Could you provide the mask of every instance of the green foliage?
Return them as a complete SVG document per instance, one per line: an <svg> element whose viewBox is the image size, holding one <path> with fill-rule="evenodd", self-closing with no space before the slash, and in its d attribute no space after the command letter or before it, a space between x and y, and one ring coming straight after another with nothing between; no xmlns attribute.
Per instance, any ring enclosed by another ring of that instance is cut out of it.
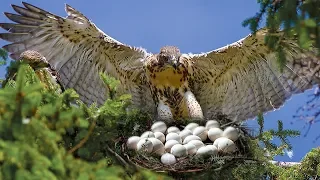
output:
<svg viewBox="0 0 320 180"><path fill-rule="evenodd" d="M258 30L259 24L262 20L265 14L266 16L266 26L268 30L265 41L269 48L277 53L278 61L281 70L283 68L286 62L284 51L285 45L281 42L286 39L293 39L297 40L300 47L304 49L310 50L313 46L320 49L320 10L319 12L320 3L319 1L311 0L303 0L305 1L297 0L256 0L260 5L260 11L254 16L243 21L243 26L249 26L250 30L254 33ZM279 33L279 29L283 29L283 33Z"/></svg>
<svg viewBox="0 0 320 180"><path fill-rule="evenodd" d="M316 178L320 176L320 148L314 148L305 156L301 162L301 164L296 165L286 168L282 168L276 165L270 164L268 166L269 171L271 172L270 174L275 177L278 177L278 179L283 180L290 179L294 180L307 179L318 179Z"/></svg>
<svg viewBox="0 0 320 180"><path fill-rule="evenodd" d="M102 143L105 142L112 142L113 138L118 137L114 124L119 116L124 116L124 111L122 105L125 100L120 98L114 101L108 101L103 107L99 109L93 106L88 108L80 102L74 103L79 96L71 89L59 94L46 88L44 84L40 81L36 73L28 65L21 65L19 69L15 80L10 80L8 84L0 90L0 179L126 179L138 177L141 179L148 177L155 178L160 178L161 176L153 173L141 170L136 173L129 174L125 168L118 165L112 161L114 155L105 153L105 148ZM92 128L95 123L97 128Z"/></svg>
<svg viewBox="0 0 320 180"><path fill-rule="evenodd" d="M6 65L6 62L8 58L8 54L4 49L0 48L0 66ZM0 83L1 85L4 80L2 79L0 79Z"/></svg>
<svg viewBox="0 0 320 180"><path fill-rule="evenodd" d="M293 148L288 140L288 137L296 137L300 135L300 131L290 130L284 130L282 121L278 120L278 128L277 130L271 129L267 131L264 131L264 119L262 115L260 113L257 120L260 127L259 130L259 134L257 137L262 143L272 158L272 159L277 155L283 154L283 150L286 149L290 150ZM281 143L279 146L271 142L274 138L276 138L280 139Z"/></svg>
<svg viewBox="0 0 320 180"><path fill-rule="evenodd" d="M3 65L7 64L6 63L7 58L8 60L8 54L4 49L0 48L0 66Z"/></svg>

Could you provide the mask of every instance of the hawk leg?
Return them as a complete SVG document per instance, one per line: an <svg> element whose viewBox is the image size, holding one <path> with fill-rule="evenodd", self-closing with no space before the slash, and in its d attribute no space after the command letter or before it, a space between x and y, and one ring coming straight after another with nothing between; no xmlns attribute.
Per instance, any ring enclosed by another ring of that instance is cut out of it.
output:
<svg viewBox="0 0 320 180"><path fill-rule="evenodd" d="M186 91L188 92L185 92L184 96L187 108L189 113L189 117L192 119L203 120L203 113L200 105L196 99L194 95L191 91Z"/></svg>
<svg viewBox="0 0 320 180"><path fill-rule="evenodd" d="M169 121L173 120L173 115L169 106L164 104L164 103L161 99L158 104L157 111L158 115L158 119L160 120Z"/></svg>

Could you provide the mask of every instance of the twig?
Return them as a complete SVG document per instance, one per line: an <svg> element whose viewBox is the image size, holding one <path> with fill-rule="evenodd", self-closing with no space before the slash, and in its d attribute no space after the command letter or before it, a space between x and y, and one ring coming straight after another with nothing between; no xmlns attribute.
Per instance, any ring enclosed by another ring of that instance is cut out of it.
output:
<svg viewBox="0 0 320 180"><path fill-rule="evenodd" d="M89 131L85 137L75 146L68 151L68 153L72 154L73 153L78 149L82 147L88 140L94 129L96 124L96 120L94 120L90 126L89 129Z"/></svg>
<svg viewBox="0 0 320 180"><path fill-rule="evenodd" d="M115 152L107 145L106 146L107 150L115 156L125 167L130 167L130 165L119 155Z"/></svg>

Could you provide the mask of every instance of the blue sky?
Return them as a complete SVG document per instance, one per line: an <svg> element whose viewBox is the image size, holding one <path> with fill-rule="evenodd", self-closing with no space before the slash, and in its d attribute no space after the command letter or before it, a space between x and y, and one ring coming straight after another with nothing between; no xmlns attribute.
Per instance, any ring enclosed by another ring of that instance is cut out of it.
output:
<svg viewBox="0 0 320 180"><path fill-rule="evenodd" d="M249 29L241 26L243 20L255 14L260 6L253 1L238 0L240 1L228 0L220 1L204 0L200 1L188 0L164 0L154 1L146 0L134 1L122 0L112 1L108 0L104 1L92 0L61 0L49 1L31 0L26 2L33 4L58 15L65 16L64 7L65 2L79 10L95 23L101 29L106 33L121 42L135 46L140 46L145 48L150 52L158 52L160 48L165 45L174 45L179 47L182 52L186 53L191 52L195 53L204 52L224 46L240 39L244 37L250 33ZM304 121L295 121L292 117L297 109L306 102L306 94L313 93L309 90L307 93L295 96L290 100L279 110L265 114L265 127L268 129L276 127L277 121L279 119L284 121L284 127L302 131L302 136L297 138L291 139L294 149L294 155L292 160L285 156L276 158L277 160L292 161L299 161L311 148L319 146L320 140L314 142L316 136L320 135L316 130L320 128L319 123L314 124L305 138L304 135L306 130ZM21 5L21 0L1 0L0 12L13 12L10 4ZM10 22L2 13L0 16L0 22ZM259 127L252 121L248 121L250 127L255 128ZM3 66L0 70L0 77L3 77L5 73ZM0 46L4 45L5 41L0 41Z"/></svg>

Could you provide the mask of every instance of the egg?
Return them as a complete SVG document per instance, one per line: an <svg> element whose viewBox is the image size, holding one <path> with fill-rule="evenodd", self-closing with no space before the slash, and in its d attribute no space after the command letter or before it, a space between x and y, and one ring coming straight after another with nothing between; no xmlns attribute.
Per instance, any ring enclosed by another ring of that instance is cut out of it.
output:
<svg viewBox="0 0 320 180"><path fill-rule="evenodd" d="M166 142L165 145L165 150L166 152L170 152L172 147L173 146L177 144L181 144L177 141L175 140L170 140Z"/></svg>
<svg viewBox="0 0 320 180"><path fill-rule="evenodd" d="M167 129L167 133L177 133L178 134L180 132L179 128L172 126Z"/></svg>
<svg viewBox="0 0 320 180"><path fill-rule="evenodd" d="M222 136L227 138L233 141L236 141L238 139L239 135L238 129L235 128L231 126L230 126L226 128L225 128L223 132Z"/></svg>
<svg viewBox="0 0 320 180"><path fill-rule="evenodd" d="M208 138L213 142L218 138L222 136L223 132L220 128L211 128L210 130L209 128L208 134Z"/></svg>
<svg viewBox="0 0 320 180"><path fill-rule="evenodd" d="M161 162L166 165L170 165L176 163L177 162L175 156L169 153L166 153L162 155L161 158Z"/></svg>
<svg viewBox="0 0 320 180"><path fill-rule="evenodd" d="M196 155L199 156L212 155L213 154L213 150L210 148L206 146L202 146L204 147L201 147L197 150Z"/></svg>
<svg viewBox="0 0 320 180"><path fill-rule="evenodd" d="M189 129L185 129L183 130L179 133L180 138L181 136L182 142L187 136L192 135L192 133Z"/></svg>
<svg viewBox="0 0 320 180"><path fill-rule="evenodd" d="M153 149L153 145L151 141L147 138L142 138L137 144L137 151L143 151L149 153L151 153Z"/></svg>
<svg viewBox="0 0 320 180"><path fill-rule="evenodd" d="M151 131L147 131L145 132L139 137L144 138L154 138L155 136L153 132Z"/></svg>
<svg viewBox="0 0 320 180"><path fill-rule="evenodd" d="M222 138L224 139L220 139L217 144L217 146L218 150L226 153L231 153L236 151L237 149L237 148L233 141L227 138Z"/></svg>
<svg viewBox="0 0 320 180"><path fill-rule="evenodd" d="M196 146L196 149L200 149L199 148L204 146L204 143L202 141L198 140L190 140L192 141L188 142L188 144L192 144Z"/></svg>
<svg viewBox="0 0 320 180"><path fill-rule="evenodd" d="M182 143L182 140L180 136L176 133L175 133L171 132L173 133L168 133L166 136L166 141L171 140L176 140L180 143Z"/></svg>
<svg viewBox="0 0 320 180"><path fill-rule="evenodd" d="M203 126L200 126L196 127L193 131L193 135L195 135L201 138L202 141L205 141L207 139L208 135L207 133L208 133L205 127Z"/></svg>
<svg viewBox="0 0 320 180"><path fill-rule="evenodd" d="M158 121L154 123L151 127L151 131L154 132L158 132L165 133L167 129L167 125L162 121Z"/></svg>
<svg viewBox="0 0 320 180"><path fill-rule="evenodd" d="M195 145L190 143L182 145L187 149L188 155L192 155L196 153L197 151L197 149Z"/></svg>
<svg viewBox="0 0 320 180"><path fill-rule="evenodd" d="M147 140L150 140L152 142L153 148L152 152L155 154L160 155L164 154L165 153L165 149L164 144L158 139L154 138L150 138Z"/></svg>
<svg viewBox="0 0 320 180"><path fill-rule="evenodd" d="M140 140L141 138L138 136L133 136L129 137L127 141L127 145L128 149L132 149L136 150L137 148L137 144Z"/></svg>
<svg viewBox="0 0 320 180"><path fill-rule="evenodd" d="M213 143L213 145L217 147L218 149L218 145L219 141L223 140L228 141L228 138L224 137L220 137L216 139Z"/></svg>
<svg viewBox="0 0 320 180"><path fill-rule="evenodd" d="M183 141L183 144L187 144L188 143L192 140L200 140L201 142L201 138L197 136L193 135L191 135L187 136Z"/></svg>
<svg viewBox="0 0 320 180"><path fill-rule="evenodd" d="M154 132L154 135L156 139L159 139L163 144L165 141L165 135L161 132Z"/></svg>
<svg viewBox="0 0 320 180"><path fill-rule="evenodd" d="M187 151L186 147L180 144L174 144L176 145L172 146L171 151L170 150L171 154L172 154L176 157L183 157L187 155Z"/></svg>
<svg viewBox="0 0 320 180"><path fill-rule="evenodd" d="M209 149L212 149L213 153L212 151L212 155L214 155L218 154L218 148L216 146L212 145L207 145L207 147L211 148Z"/></svg>
<svg viewBox="0 0 320 180"><path fill-rule="evenodd" d="M205 126L207 130L211 129L212 128L219 128L220 126L219 122L215 120L211 120L207 121Z"/></svg>
<svg viewBox="0 0 320 180"><path fill-rule="evenodd" d="M187 129L188 129L192 132L195 128L199 126L197 123L190 123L184 128Z"/></svg>

